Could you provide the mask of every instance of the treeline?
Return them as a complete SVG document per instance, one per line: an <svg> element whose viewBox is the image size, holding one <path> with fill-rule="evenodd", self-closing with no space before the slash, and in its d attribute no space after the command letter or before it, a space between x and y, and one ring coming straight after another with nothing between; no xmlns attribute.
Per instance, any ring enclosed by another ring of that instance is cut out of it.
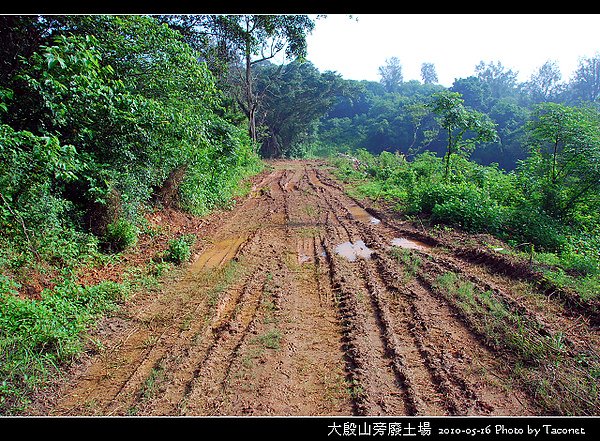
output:
<svg viewBox="0 0 600 441"><path fill-rule="evenodd" d="M409 156L428 150L442 154L446 147L446 141L434 114L427 109L433 94L445 90L459 93L465 107L486 114L496 125L498 137L492 141L479 143L471 154L471 159L483 164L497 163L504 169L511 170L528 155L525 126L532 116L538 104L549 102L576 108L591 103L597 106L600 95L600 54L593 57L581 59L577 69L568 81L563 81L558 65L552 61L548 61L535 72L528 81L519 84L516 72L503 66L501 62L481 62L475 67L473 76L456 79L451 87L446 88L436 83L435 67L427 62L423 67L423 82L402 80L402 67L397 59L393 58L380 68L381 81L347 81L354 91L351 95L339 98L336 104L321 121L318 139L323 148L332 146L337 150L364 148L373 153L384 151L398 151Z"/></svg>
<svg viewBox="0 0 600 441"><path fill-rule="evenodd" d="M515 72L505 69L501 63L479 63L473 76L458 80L448 89L435 84L436 76L432 65L423 65L423 84L417 81L403 82L398 59L393 59L380 69L381 82L356 82L357 94L340 98L337 105L321 121L318 140L335 150L355 152L363 149L372 154L395 153L413 163L429 151L443 158L443 190L419 210L423 214L432 215L434 220L464 227L473 232L487 232L530 243L538 249L560 253L568 248L576 236L591 266L598 267L598 244L593 238L600 224L600 54L592 58L582 58L570 82L560 83L561 75L555 63L547 62L525 83L517 84ZM485 178L469 177L466 183L462 181L474 166L468 159L483 165L495 163L493 167L478 169ZM439 178L428 172L427 179L418 183L411 181L401 185L429 188ZM386 160L378 172L370 165L366 172L378 177L392 173ZM484 193L474 190L461 194L461 185L472 186L478 182ZM504 193L489 194L489 188L501 184ZM447 217L440 214L453 204Z"/></svg>
<svg viewBox="0 0 600 441"><path fill-rule="evenodd" d="M503 66L501 62L480 62L474 69L474 74L466 78L457 78L449 89L438 84L434 64L424 63L422 67L422 81L403 81L401 61L393 57L380 67L380 81L366 81L344 80L336 72L319 72L309 61L299 58L288 64L278 66L265 59L254 65L257 139L261 145L261 154L266 157L293 157L330 155L339 152L348 152L361 148L375 154L385 151L399 152L410 158L423 151L431 151L443 156L447 148L446 132L441 122L441 116L433 111L435 94L446 91L456 93L464 108L486 116L494 125L497 135L487 140L481 139L467 153L471 159L481 164L497 163L504 170L512 170L529 155L526 125L534 118L539 106L545 103L553 103L572 108L597 106L600 98L600 53L592 57L580 59L577 69L568 81L562 81L562 75L556 62L547 61L524 83L517 82L517 72ZM465 139L469 140L472 132L468 130Z"/></svg>

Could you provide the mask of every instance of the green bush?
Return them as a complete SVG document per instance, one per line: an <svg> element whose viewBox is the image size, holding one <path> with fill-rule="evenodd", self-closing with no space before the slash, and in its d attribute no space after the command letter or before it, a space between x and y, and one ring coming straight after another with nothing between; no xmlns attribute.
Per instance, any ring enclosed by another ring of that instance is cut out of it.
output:
<svg viewBox="0 0 600 441"><path fill-rule="evenodd" d="M195 241L195 237L192 233L181 237L177 239L174 239L169 242L169 246L165 254L165 260L172 262L179 265L189 260L191 253L191 248Z"/></svg>
<svg viewBox="0 0 600 441"><path fill-rule="evenodd" d="M568 242L564 233L565 227L558 221L546 214L541 208L526 203L510 207L507 216L507 227L504 232L503 237L533 244L540 250L556 252L565 247Z"/></svg>
<svg viewBox="0 0 600 441"><path fill-rule="evenodd" d="M567 236L568 242L560 256L561 263L566 270L571 270L583 275L597 276L600 275L600 239L598 231L592 231L587 234L571 235Z"/></svg>
<svg viewBox="0 0 600 441"><path fill-rule="evenodd" d="M504 219L504 210L494 201L475 191L473 191L469 194L458 197L450 198L434 206L431 213L431 218L433 222L457 226L466 231L476 233L483 232L496 233L501 230Z"/></svg>
<svg viewBox="0 0 600 441"><path fill-rule="evenodd" d="M135 225L129 221L124 219L120 219L108 225L103 240L103 244L105 248L113 252L120 252L133 245L137 242L138 231Z"/></svg>
<svg viewBox="0 0 600 441"><path fill-rule="evenodd" d="M561 263L565 269L574 271L581 275L596 275L600 274L600 266L598 258L586 253L587 254L581 253L567 252L561 254Z"/></svg>

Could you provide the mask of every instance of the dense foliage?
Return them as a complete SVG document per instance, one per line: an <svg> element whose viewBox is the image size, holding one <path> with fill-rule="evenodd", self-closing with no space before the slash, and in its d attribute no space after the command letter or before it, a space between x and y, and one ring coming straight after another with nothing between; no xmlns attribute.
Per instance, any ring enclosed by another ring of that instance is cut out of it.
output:
<svg viewBox="0 0 600 441"><path fill-rule="evenodd" d="M257 92L263 96L257 112L262 116L257 121L262 137L261 153L263 157L306 157L312 153L318 143L317 127L320 119L329 109L338 97L346 91L345 85L340 76L332 72L321 73L309 62L294 61L285 66L277 66L267 62L257 66Z"/></svg>
<svg viewBox="0 0 600 441"><path fill-rule="evenodd" d="M0 409L16 409L26 393L44 378L49 369L73 355L81 346L79 335L99 313L115 306L128 290L127 284L104 283L94 286L79 286L74 275L78 266L111 259L111 254L135 245L140 230L144 227L143 213L154 204L174 204L194 214L203 214L216 207L228 205L242 178L260 169L261 163L245 126L240 124L223 105L224 97L201 55L185 42L181 34L151 17L133 16L18 17L2 19L3 55L0 84L0 232ZM178 263L189 257L189 241L171 243L166 259ZM49 282L32 300L27 293L34 275Z"/></svg>
<svg viewBox="0 0 600 441"><path fill-rule="evenodd" d="M581 59L578 68L569 81L561 82L561 75L555 63L547 61L524 84L517 81L517 73L504 67L500 62L480 62L469 77L456 79L451 87L447 89L433 81L431 73L424 77L423 83L415 80L402 81L402 67L398 59L390 59L380 70L381 82L345 80L353 93L341 96L327 114L321 120L319 130L319 140L330 146L332 151L345 152L362 147L375 155L383 151L398 151L408 156L427 150L443 155L447 150L447 139L431 112L424 111L431 103L433 94L445 91L459 93L465 109L487 116L495 126L498 136L487 141L479 142L471 152L471 159L482 164L498 163L505 170L514 170L519 162L530 155L526 143L526 124L536 104L548 102L577 107L590 103L598 104L600 81L600 54L592 57ZM435 71L435 66L427 66L428 71Z"/></svg>

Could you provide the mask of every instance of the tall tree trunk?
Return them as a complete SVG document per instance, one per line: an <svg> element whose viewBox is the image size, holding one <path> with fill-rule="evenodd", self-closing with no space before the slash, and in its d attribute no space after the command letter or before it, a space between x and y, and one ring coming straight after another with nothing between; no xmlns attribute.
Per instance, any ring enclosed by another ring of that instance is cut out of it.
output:
<svg viewBox="0 0 600 441"><path fill-rule="evenodd" d="M247 36L245 56L245 84L249 124L249 134L253 142L257 142L256 123L256 100L253 92L252 75L251 50L251 46L249 32L249 23L247 23Z"/></svg>
<svg viewBox="0 0 600 441"><path fill-rule="evenodd" d="M556 182L557 175L556 175L557 155L558 151L559 139L556 139L554 146L553 153L553 159L551 180L554 185Z"/></svg>
<svg viewBox="0 0 600 441"><path fill-rule="evenodd" d="M450 170L450 158L452 150L452 134L451 129L448 129L448 144L446 156L446 162L444 179L448 181Z"/></svg>

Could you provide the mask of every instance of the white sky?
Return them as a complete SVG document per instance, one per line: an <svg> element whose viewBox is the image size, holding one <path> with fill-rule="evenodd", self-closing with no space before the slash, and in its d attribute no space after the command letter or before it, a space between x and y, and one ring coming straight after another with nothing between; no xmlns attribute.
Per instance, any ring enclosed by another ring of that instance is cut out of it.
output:
<svg viewBox="0 0 600 441"><path fill-rule="evenodd" d="M580 57L591 57L600 51L600 14L357 14L350 17L346 14L335 14L316 20L316 27L308 37L308 59L322 72L329 70L336 71L346 79L379 81L378 67L385 64L386 59L397 56L402 64L404 81L421 80L420 68L423 61L435 64L440 84L450 87L456 78L465 78L474 74L475 67L481 60L486 63L500 61L505 68L518 72L518 82L527 81L533 73L548 60L557 61L561 70L563 82L569 80L576 68Z"/></svg>

